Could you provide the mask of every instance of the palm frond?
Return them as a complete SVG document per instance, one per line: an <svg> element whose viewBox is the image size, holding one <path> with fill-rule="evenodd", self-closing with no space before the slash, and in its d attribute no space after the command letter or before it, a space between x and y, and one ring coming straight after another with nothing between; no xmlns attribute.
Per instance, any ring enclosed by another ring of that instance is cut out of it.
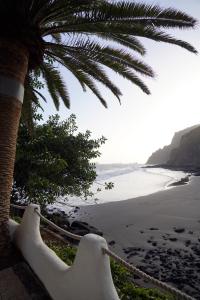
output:
<svg viewBox="0 0 200 300"><path fill-rule="evenodd" d="M59 34L52 34L52 37L55 42L59 44L63 41L62 40L61 34L57 33Z"/></svg>
<svg viewBox="0 0 200 300"><path fill-rule="evenodd" d="M55 52L57 50L61 52L63 56L66 52L70 55L78 55L81 57L85 56L85 59L92 59L101 63L108 66L107 63L111 60L117 60L119 64L127 66L144 75L148 76L153 77L154 75L152 68L126 51L121 49L117 49L109 46L105 47L98 43L97 42L83 39L78 39L78 43L74 43L71 45L59 45L54 43L46 42L45 44L46 48L50 49Z"/></svg>
<svg viewBox="0 0 200 300"><path fill-rule="evenodd" d="M37 90L33 88L32 87L33 92L38 95L38 96L44 100L44 102L48 103L47 102L47 100L42 93L41 93Z"/></svg>
<svg viewBox="0 0 200 300"><path fill-rule="evenodd" d="M65 20L66 22L66 16L72 15L78 13L83 12L86 10L91 9L91 8L94 3L97 8L98 3L103 1L95 0L75 0L77 1L71 0L59 0L55 1L50 1L44 7L37 11L37 13L34 20L36 23L40 23L41 25L53 22L59 22Z"/></svg>
<svg viewBox="0 0 200 300"><path fill-rule="evenodd" d="M157 26L172 27L181 27L179 28L195 26L196 22L194 18L183 12L175 9L170 8L164 9L157 5L149 5L142 3L135 2L119 1L120 2L112 3L104 2L97 10L93 9L88 17L90 20L95 14L95 20L98 19L103 20L105 19L113 21L113 20L131 20L135 22L141 22L145 25L149 23Z"/></svg>
<svg viewBox="0 0 200 300"><path fill-rule="evenodd" d="M135 56L134 51L143 56L146 51L140 37L176 45L194 53L198 52L192 45L169 34L164 29L173 28L181 29L194 28L197 22L193 17L181 11L171 8L163 8L157 5L150 5L133 1L85 0L21 0L19 6L19 1L7 0L0 2L0 36L17 40L25 46L29 53L29 74L34 70L40 70L57 109L58 109L61 99L68 108L70 104L68 91L64 81L54 63L59 63L70 71L78 79L84 91L88 87L100 100L105 107L106 102L95 84L99 82L106 87L120 100L121 92L108 76L105 67L110 69L140 87L148 95L150 92L145 83L139 78L138 74L154 77L154 73L151 67ZM45 99L41 93L29 83L26 93L30 95L31 101L38 101L38 97ZM10 21L7 27L7 20Z"/></svg>
<svg viewBox="0 0 200 300"><path fill-rule="evenodd" d="M43 110L36 95L36 94L40 94L39 92L34 89L32 85L30 76L29 75L26 79L25 84L25 89L23 105L22 110L21 118L24 123L25 123L30 134L34 133L33 132L34 126L34 114L33 105ZM43 99L44 98L45 99L43 95L41 95Z"/></svg>
<svg viewBox="0 0 200 300"><path fill-rule="evenodd" d="M61 98L67 108L71 107L70 106L70 101L68 92L65 84L62 78L60 73L56 68L49 64L45 63L42 66L42 70L44 78L46 82L48 90L52 98L57 109L58 111L60 103L59 98Z"/></svg>
<svg viewBox="0 0 200 300"><path fill-rule="evenodd" d="M55 60L61 64L71 72L73 73L80 83L84 91L86 82L82 81L81 82L81 77L79 77L79 71L82 72L88 76L88 78L92 78L97 81L101 83L111 91L117 98L120 101L121 92L118 87L113 84L113 83L108 77L105 72L98 64L91 60L86 59L86 61L82 55L81 59L79 56L75 55L71 57L68 57L64 56L58 52L54 53L48 52Z"/></svg>
<svg viewBox="0 0 200 300"><path fill-rule="evenodd" d="M79 80L81 82L85 84L85 86L86 86L93 92L103 105L106 109L107 108L107 104L105 99L102 96L95 83L92 78L92 76L87 76L89 75L81 70L76 70L76 76Z"/></svg>
<svg viewBox="0 0 200 300"><path fill-rule="evenodd" d="M48 91L52 99L57 110L59 110L60 103L59 98L59 97L56 87L55 89L55 85L53 81L51 80L54 79L49 73L47 67L46 69L44 64L41 69L42 69L42 72L44 79L45 80Z"/></svg>
<svg viewBox="0 0 200 300"><path fill-rule="evenodd" d="M57 17L57 21L63 21L63 24L59 26L58 30L62 30L63 25L68 26L72 26L79 27L84 26L82 27L88 26L93 24L100 25L102 24L111 26L112 24L116 24L120 25L124 24L128 25L141 25L145 26L149 25L158 27L173 28L190 28L196 26L196 20L192 17L187 14L175 9L170 8L164 9L156 5L151 5L141 4L134 2L128 2L124 1L113 3L106 1L102 1L100 5L89 5L89 7L84 7L84 11L77 12L76 10L71 13L64 7L60 12Z"/></svg>
<svg viewBox="0 0 200 300"><path fill-rule="evenodd" d="M130 35L120 34L116 34L109 32L107 33L97 33L97 36L108 41L115 42L120 45L125 46L125 47L135 51L142 55L143 55L147 52L146 51L142 43L135 37Z"/></svg>
<svg viewBox="0 0 200 300"><path fill-rule="evenodd" d="M176 45L186 49L187 50L193 53L197 53L197 51L193 46L186 42L182 40L177 39L172 36L171 35L159 30L154 27L149 25L147 26L138 25L117 24L113 24L109 26L107 25L101 24L99 25L95 24L91 25L86 25L86 27L83 23L79 28L79 25L69 26L66 27L64 26L57 28L53 28L52 27L48 34L57 33L68 33L72 32L84 34L99 34L99 33L103 34L107 34L111 32L114 34L127 34L131 36L139 37L143 37L154 40L155 41L159 41Z"/></svg>

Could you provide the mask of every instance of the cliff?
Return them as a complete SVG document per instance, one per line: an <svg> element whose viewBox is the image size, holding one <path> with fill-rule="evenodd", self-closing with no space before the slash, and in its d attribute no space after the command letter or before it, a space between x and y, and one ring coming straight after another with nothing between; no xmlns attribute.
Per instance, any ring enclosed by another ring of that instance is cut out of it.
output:
<svg viewBox="0 0 200 300"><path fill-rule="evenodd" d="M189 127L183 130L176 132L173 137L170 145L165 146L161 149L159 149L152 154L149 158L146 163L149 164L171 164L175 165L175 162L177 156L180 150L179 148L181 143L182 143L182 139L184 140L183 136L187 136L187 134L191 132L197 128L200 128L200 126L198 125L194 125L196 126ZM176 151L175 149L177 149L177 153ZM177 166L178 164L178 163L176 164Z"/></svg>
<svg viewBox="0 0 200 300"><path fill-rule="evenodd" d="M197 127L186 134L182 136L179 147L175 149L172 150L170 156L168 163L169 165L176 166L184 166L194 168L199 168L200 166L200 126Z"/></svg>
<svg viewBox="0 0 200 300"><path fill-rule="evenodd" d="M167 146L166 146L161 149L159 149L153 153L152 154L148 159L146 163L147 164L164 164L169 160L171 149L170 145L169 145Z"/></svg>

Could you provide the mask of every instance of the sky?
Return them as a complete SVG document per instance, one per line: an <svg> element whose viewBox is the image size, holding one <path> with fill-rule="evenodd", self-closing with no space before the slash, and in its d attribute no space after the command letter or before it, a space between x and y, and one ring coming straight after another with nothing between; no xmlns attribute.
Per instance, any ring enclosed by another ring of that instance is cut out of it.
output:
<svg viewBox="0 0 200 300"><path fill-rule="evenodd" d="M137 87L110 71L108 73L110 77L120 88L123 94L120 105L116 98L106 89L101 86L101 92L107 100L108 105L108 109L104 108L96 97L91 92L84 93L76 79L69 72L62 72L68 87L71 98L71 107L69 111L62 104L59 111L62 121L72 114L76 114L79 131L83 132L88 129L92 132L92 137L97 138L103 135L107 138L106 144L102 146L100 150L103 155L95 162L102 163L145 163L151 153L165 145L169 144L175 132L190 126L200 123L200 54L196 55L189 52L184 49L168 44L154 42L147 39L142 39L144 45L148 53L142 59L152 67L156 74L156 78L152 79L144 78L145 83L147 83L151 91L151 96L145 94ZM172 7L180 9L188 13L200 21L200 0L162 0L158 1L146 0L145 3L158 4L164 7ZM175 36L191 43L200 52L200 23L195 30L178 30L171 32ZM50 115L57 113L50 100L47 105L43 105L45 111L44 116L45 120Z"/></svg>

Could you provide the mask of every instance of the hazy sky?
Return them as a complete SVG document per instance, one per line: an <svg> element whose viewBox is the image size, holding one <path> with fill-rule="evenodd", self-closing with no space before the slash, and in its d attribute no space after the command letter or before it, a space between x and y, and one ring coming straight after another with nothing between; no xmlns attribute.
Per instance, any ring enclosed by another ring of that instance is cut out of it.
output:
<svg viewBox="0 0 200 300"><path fill-rule="evenodd" d="M72 113L76 114L80 131L91 130L94 138L103 135L108 139L105 145L101 149L102 155L98 162L105 163L109 163L116 162L120 163L137 162L144 163L152 152L170 143L172 137L175 132L189 126L200 123L200 55L194 55L176 46L162 43L158 43L143 39L145 45L148 53L143 59L152 66L157 75L155 79L151 80L144 78L153 93L149 96L143 94L141 90L127 81L111 72L109 73L111 77L120 88L123 94L121 107L115 97L102 87L102 93L106 97L109 108L105 109L94 95L89 92L84 93L76 79L69 73L64 73L64 77L67 83L71 96L71 109L69 110L61 106L59 113L63 120ZM157 4L165 7L169 6L181 9L200 20L200 0L163 0L157 1L147 0L143 2ZM196 30L184 30L173 32L173 34L191 43L200 51L200 24ZM56 113L51 100L45 108L45 117L50 114Z"/></svg>

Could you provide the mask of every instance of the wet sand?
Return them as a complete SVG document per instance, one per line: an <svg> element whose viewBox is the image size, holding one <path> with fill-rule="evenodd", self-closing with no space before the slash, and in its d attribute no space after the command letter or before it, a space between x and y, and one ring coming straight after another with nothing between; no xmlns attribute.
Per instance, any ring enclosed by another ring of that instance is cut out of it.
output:
<svg viewBox="0 0 200 300"><path fill-rule="evenodd" d="M192 177L189 184L172 188L164 191L145 196L127 200L97 205L80 207L78 219L87 222L101 230L110 245L110 248L127 260L137 266L151 275L171 284L191 295L197 299L200 299L200 177Z"/></svg>

